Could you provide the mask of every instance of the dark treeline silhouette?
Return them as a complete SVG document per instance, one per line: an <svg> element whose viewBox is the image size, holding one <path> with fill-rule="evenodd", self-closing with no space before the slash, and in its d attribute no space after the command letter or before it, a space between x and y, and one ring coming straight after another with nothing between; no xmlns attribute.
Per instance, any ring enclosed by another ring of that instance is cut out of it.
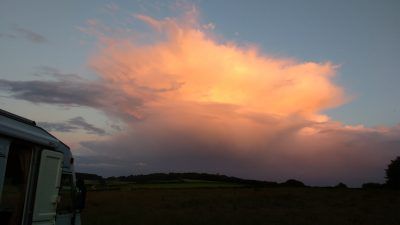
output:
<svg viewBox="0 0 400 225"><path fill-rule="evenodd" d="M362 188L367 189L374 189L383 188L384 186L383 184L370 182L368 183L364 183L362 186Z"/></svg>
<svg viewBox="0 0 400 225"><path fill-rule="evenodd" d="M239 184L248 186L265 187L308 187L302 182L294 179L290 179L285 182L281 183L268 181L264 181L248 179L244 179L231 176L217 174L199 173L191 172L185 173L155 173L143 175L139 175L119 176L115 177L115 176L104 178L101 176L95 174L83 173L76 173L77 178L88 180L96 180L102 183L109 181L116 181L138 183L182 183L187 182L191 180L208 181L213 182L222 182L235 184Z"/></svg>
<svg viewBox="0 0 400 225"><path fill-rule="evenodd" d="M335 186L333 187L338 188L348 188L347 185L341 182Z"/></svg>
<svg viewBox="0 0 400 225"><path fill-rule="evenodd" d="M190 172L186 173L155 173L144 175L131 175L127 176L111 177L105 179L108 180L115 180L127 182L144 183L166 182L171 183L175 182L178 183L185 182L185 180L195 180L210 181L221 182L242 184L246 185L259 186L278 186L277 182L264 181L245 179L223 175L217 174L199 173Z"/></svg>
<svg viewBox="0 0 400 225"><path fill-rule="evenodd" d="M306 185L302 182L294 179L291 179L287 180L287 181L280 184L280 186L287 187L306 187Z"/></svg>
<svg viewBox="0 0 400 225"><path fill-rule="evenodd" d="M77 172L76 175L76 179L79 180L79 179L86 180L96 180L100 181L105 179L103 177L96 174L84 173Z"/></svg>
<svg viewBox="0 0 400 225"><path fill-rule="evenodd" d="M134 175L103 178L103 177L95 174L83 173L76 173L77 179L92 180L96 180L103 184L104 184L108 181L116 181L138 183L181 183L188 182L188 180L194 180L209 181L231 183L257 187L308 187L301 181L290 179L285 182L281 183L248 179L244 179L235 177L217 174L188 172L186 173L155 173L144 175ZM386 170L386 183L383 184L370 182L362 184L362 189L378 189L383 188L400 189L400 157L395 158L397 159L391 161ZM332 188L347 188L346 184L341 182Z"/></svg>

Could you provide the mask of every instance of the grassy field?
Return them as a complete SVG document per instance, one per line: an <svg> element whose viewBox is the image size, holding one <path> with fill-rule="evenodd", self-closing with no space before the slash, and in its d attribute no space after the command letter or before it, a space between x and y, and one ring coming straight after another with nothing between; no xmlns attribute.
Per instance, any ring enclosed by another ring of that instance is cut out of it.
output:
<svg viewBox="0 0 400 225"><path fill-rule="evenodd" d="M190 184L182 186L171 184L143 184L137 185L131 184L119 185L115 184L117 188L101 191L88 191L87 206L82 215L82 225L128 225L132 224L141 225L220 225L224 224L233 225L291 224L318 225L331 224L344 225L348 224L373 225L400 225L400 192L387 190L338 189L328 188L263 188L233 187L227 185L215 183L208 186L204 183L186 182Z"/></svg>

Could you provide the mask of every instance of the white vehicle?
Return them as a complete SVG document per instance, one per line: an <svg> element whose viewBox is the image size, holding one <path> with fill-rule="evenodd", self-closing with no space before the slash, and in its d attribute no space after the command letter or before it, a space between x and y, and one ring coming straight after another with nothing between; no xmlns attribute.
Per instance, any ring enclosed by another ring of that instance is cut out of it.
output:
<svg viewBox="0 0 400 225"><path fill-rule="evenodd" d="M80 211L84 205L85 188L77 189L76 184L72 155L68 146L43 129L37 126L35 122L0 109L0 225L80 225Z"/></svg>

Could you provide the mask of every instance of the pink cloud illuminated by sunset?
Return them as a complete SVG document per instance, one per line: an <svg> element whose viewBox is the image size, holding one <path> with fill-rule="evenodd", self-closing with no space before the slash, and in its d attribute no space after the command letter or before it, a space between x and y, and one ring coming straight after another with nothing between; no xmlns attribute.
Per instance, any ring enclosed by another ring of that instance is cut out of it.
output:
<svg viewBox="0 0 400 225"><path fill-rule="evenodd" d="M151 32L124 32L119 29L107 27L93 20L84 31L98 37L98 48L89 59L89 64L99 77L99 81L113 98L103 100L101 109L112 117L120 118L125 123L125 130L101 141L82 142L83 146L101 153L144 162L149 171L182 171L193 170L225 173L263 179L282 179L294 177L313 183L347 181L359 183L366 177L379 177L386 161L395 155L396 141L400 136L398 127L387 128L367 128L361 125L352 126L331 120L323 111L338 106L349 100L342 88L333 81L338 66L331 62L304 62L290 58L281 58L264 54L255 46L245 46L223 40L212 33L214 29L209 29L199 22L197 10L192 10L178 18L157 19L142 14L132 16L152 28ZM384 144L385 152L379 150ZM134 102L125 99L134 99Z"/></svg>
<svg viewBox="0 0 400 225"><path fill-rule="evenodd" d="M135 16L155 29L156 41L144 44L134 39L120 38L116 37L106 39L100 49L91 60L91 64L106 83L123 90L127 94L145 100L145 104L139 111L127 105L120 110L128 111L134 116L142 117L147 115L143 110L151 110L157 107L166 107L173 104L180 104L182 112L189 110L189 104L221 104L235 106L237 111L264 114L281 117L297 115L312 120L320 120L326 117L319 112L325 109L340 105L344 100L343 90L332 82L336 67L331 63L299 62L292 59L275 58L261 54L255 47L244 47L231 43L221 43L214 39L193 22L195 18L188 19L191 23L182 22L176 19L169 19L159 20L143 15ZM188 109L181 104L188 104Z"/></svg>

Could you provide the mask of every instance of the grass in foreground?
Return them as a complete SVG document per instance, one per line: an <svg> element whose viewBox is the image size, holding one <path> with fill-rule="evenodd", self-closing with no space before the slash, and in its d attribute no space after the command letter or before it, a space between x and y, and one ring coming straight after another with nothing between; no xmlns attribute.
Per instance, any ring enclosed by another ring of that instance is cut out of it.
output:
<svg viewBox="0 0 400 225"><path fill-rule="evenodd" d="M313 188L202 188L143 188L125 188L115 191L106 191L88 192L87 207L82 214L82 225L128 225L132 224L147 225L207 225L276 224L288 225L299 224L338 224L343 225L347 224L380 225L400 224L400 192L387 190L335 189Z"/></svg>

